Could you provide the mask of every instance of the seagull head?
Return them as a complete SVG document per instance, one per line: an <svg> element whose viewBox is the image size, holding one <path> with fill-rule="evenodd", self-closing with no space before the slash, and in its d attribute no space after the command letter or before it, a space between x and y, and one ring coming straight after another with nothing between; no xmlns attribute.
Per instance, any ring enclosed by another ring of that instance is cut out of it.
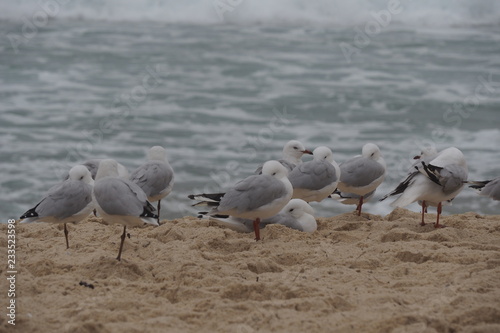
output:
<svg viewBox="0 0 500 333"><path fill-rule="evenodd" d="M167 159L167 155L166 151L163 147L159 146L153 146L153 147L149 149L147 156L148 160L161 160L163 161Z"/></svg>
<svg viewBox="0 0 500 333"><path fill-rule="evenodd" d="M287 170L282 164L277 161L273 160L264 163L262 170L262 174L265 175L269 175L274 177L278 179L286 178L288 174Z"/></svg>
<svg viewBox="0 0 500 333"><path fill-rule="evenodd" d="M285 159L290 158L294 160L300 160L303 154L312 154L312 152L311 151L306 149L302 143L296 140L291 140L284 146L283 151L283 155Z"/></svg>
<svg viewBox="0 0 500 333"><path fill-rule="evenodd" d="M376 144L370 143L368 143L364 145L362 149L362 156L368 158L375 160L377 160L381 157L381 153L379 148Z"/></svg>
<svg viewBox="0 0 500 333"><path fill-rule="evenodd" d="M427 146L429 147L424 147L421 152L420 155L417 155L412 158L416 160L421 159L427 157L436 155L438 153L436 147L434 146Z"/></svg>
<svg viewBox="0 0 500 333"><path fill-rule="evenodd" d="M93 185L94 181L92 178L91 174L87 167L83 165L77 165L73 167L72 167L69 172L69 179L81 181L87 184Z"/></svg>
<svg viewBox="0 0 500 333"><path fill-rule="evenodd" d="M333 154L330 148L329 148L325 146L321 146L314 149L313 154L314 160L319 160L317 161L324 160L331 163L332 161L333 163Z"/></svg>
<svg viewBox="0 0 500 333"><path fill-rule="evenodd" d="M303 215L307 213L307 214L314 215L314 210L308 203L301 199L293 199L289 201L289 203L285 206L284 210L289 214L298 219L299 218Z"/></svg>

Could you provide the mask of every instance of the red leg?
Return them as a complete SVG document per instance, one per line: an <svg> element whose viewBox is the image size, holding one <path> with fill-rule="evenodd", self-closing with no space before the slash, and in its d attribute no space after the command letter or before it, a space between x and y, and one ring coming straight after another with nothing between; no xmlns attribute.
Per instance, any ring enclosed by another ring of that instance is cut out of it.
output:
<svg viewBox="0 0 500 333"><path fill-rule="evenodd" d="M357 209L358 211L358 216L362 215L361 214L362 207L363 203L363 196L360 196L360 197Z"/></svg>
<svg viewBox="0 0 500 333"><path fill-rule="evenodd" d="M422 215L421 226L425 226L425 219L424 221L425 212L427 211L427 207L425 201L426 200L422 201Z"/></svg>
<svg viewBox="0 0 500 333"><path fill-rule="evenodd" d="M439 224L439 220L442 210L442 205L441 201L438 205L437 210L437 218L436 222L434 226L436 227L434 228L441 228L446 227L445 225L441 225Z"/></svg>
<svg viewBox="0 0 500 333"><path fill-rule="evenodd" d="M126 235L126 226L124 226L123 234L121 236L121 240L118 256L116 259L119 261L121 261L121 255L124 242Z"/></svg>
<svg viewBox="0 0 500 333"><path fill-rule="evenodd" d="M260 240L260 218L257 218L253 223L255 235L255 240L258 241Z"/></svg>

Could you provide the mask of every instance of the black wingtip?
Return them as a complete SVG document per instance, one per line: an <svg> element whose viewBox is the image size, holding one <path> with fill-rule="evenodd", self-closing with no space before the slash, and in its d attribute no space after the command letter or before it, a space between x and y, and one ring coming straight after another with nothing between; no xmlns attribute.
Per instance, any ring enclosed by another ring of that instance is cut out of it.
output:
<svg viewBox="0 0 500 333"><path fill-rule="evenodd" d="M442 186L442 185L437 177L433 172L439 170L443 169L442 168L428 164L424 164L426 163L422 161L422 163L424 170L428 176L429 179L438 185Z"/></svg>
<svg viewBox="0 0 500 333"><path fill-rule="evenodd" d="M193 200L198 200L201 198L205 198L210 200L219 202L225 194L226 193L203 193L201 194L194 194L188 195L188 199L189 198Z"/></svg>
<svg viewBox="0 0 500 333"><path fill-rule="evenodd" d="M37 217L39 216L37 212L36 213L35 209L37 207L33 208L24 213L20 218L21 219L23 219Z"/></svg>
<svg viewBox="0 0 500 333"><path fill-rule="evenodd" d="M156 214L152 211L146 207L144 207L143 213L139 216L142 217L158 219L158 215Z"/></svg>
<svg viewBox="0 0 500 333"><path fill-rule="evenodd" d="M491 180L488 180L484 181L468 181L465 183L470 183L473 185L469 185L469 189L470 188L481 191L487 184L491 182Z"/></svg>
<svg viewBox="0 0 500 333"><path fill-rule="evenodd" d="M224 219L229 218L229 215L216 214L212 216L216 218L220 218Z"/></svg>
<svg viewBox="0 0 500 333"><path fill-rule="evenodd" d="M416 171L410 174L409 174L407 178L399 184L398 185L393 191L387 194L379 200L379 202L384 200L391 196L397 195L403 193L410 184L411 183L413 178L420 172Z"/></svg>

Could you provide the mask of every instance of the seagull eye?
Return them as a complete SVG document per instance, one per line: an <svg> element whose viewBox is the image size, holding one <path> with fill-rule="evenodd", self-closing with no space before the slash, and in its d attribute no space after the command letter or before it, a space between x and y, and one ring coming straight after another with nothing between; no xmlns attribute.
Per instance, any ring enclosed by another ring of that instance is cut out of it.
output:
<svg viewBox="0 0 500 333"><path fill-rule="evenodd" d="M294 146L293 149L298 150L298 147Z"/></svg>
<svg viewBox="0 0 500 333"><path fill-rule="evenodd" d="M273 175L273 176L277 174L275 171L272 175Z"/></svg>
<svg viewBox="0 0 500 333"><path fill-rule="evenodd" d="M289 212L293 212L295 210L293 208L289 210Z"/></svg>

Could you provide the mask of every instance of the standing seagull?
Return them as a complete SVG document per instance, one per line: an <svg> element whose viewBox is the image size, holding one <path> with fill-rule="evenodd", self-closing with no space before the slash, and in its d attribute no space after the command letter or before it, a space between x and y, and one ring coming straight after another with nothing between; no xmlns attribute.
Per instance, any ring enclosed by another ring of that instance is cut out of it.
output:
<svg viewBox="0 0 500 333"><path fill-rule="evenodd" d="M384 180L386 172L386 165L384 160L381 155L379 147L372 143L366 143L362 149L362 154L354 157L348 160L340 165L341 175L338 190L342 193L359 195L359 199L357 205L358 216L360 217L365 196L371 196L376 189Z"/></svg>
<svg viewBox="0 0 500 333"><path fill-rule="evenodd" d="M301 157L305 154L313 155L313 153L309 150L306 149L302 143L296 140L291 140L285 144L282 155L283 157L282 159L278 160L289 172L298 165L302 163ZM254 173L258 174L262 173L262 165Z"/></svg>
<svg viewBox="0 0 500 333"><path fill-rule="evenodd" d="M498 177L491 180L481 181L469 181L468 183L474 184L469 186L470 187L479 190L481 196L488 196L492 199L495 200L500 201L500 177Z"/></svg>
<svg viewBox="0 0 500 333"><path fill-rule="evenodd" d="M93 211L92 196L92 186L94 182L89 171L85 166L77 165L72 168L69 172L69 178L61 183L53 186L36 206L23 214L19 219L24 219L21 223L41 222L56 223L63 223L67 248L69 248L68 233L66 223L76 223L86 218Z"/></svg>
<svg viewBox="0 0 500 333"><path fill-rule="evenodd" d="M136 184L128 180L119 177L117 168L117 164L116 160L106 159L100 162L96 177L93 194L95 201L97 211L106 223L111 224L120 224L124 226L117 260L121 261L121 254L126 234L126 227L142 226L145 223L158 226L156 219L159 217L155 214L155 209L147 199L147 197L143 190Z"/></svg>
<svg viewBox="0 0 500 333"><path fill-rule="evenodd" d="M442 202L451 201L463 188L464 184L467 180L468 170L464 155L460 150L454 147L450 147L433 156L429 162L425 161L425 157L421 162L421 166L417 166L415 171L409 175L406 179L397 186L395 190L383 197L381 201L390 196L401 194L401 196L390 205L396 207L403 207L422 199L422 218L421 225L425 225L424 214L427 205L437 205L437 219L435 225L436 228L442 227L439 223L439 218L442 211Z"/></svg>
<svg viewBox="0 0 500 333"><path fill-rule="evenodd" d="M206 204L214 207L209 215L227 215L240 218L252 219L256 240L260 240L260 230L259 226L262 219L268 218L277 214L290 200L292 196L293 189L287 177L287 169L277 161L269 161L263 164L262 174L249 176L236 184L225 193L189 195L189 198L195 200L201 200L201 202L194 205Z"/></svg>
<svg viewBox="0 0 500 333"><path fill-rule="evenodd" d="M153 146L148 152L148 161L133 171L130 177L130 180L139 186L146 194L150 202L158 201L157 207L158 215L158 226L160 223L160 209L161 199L167 196L172 190L174 183L174 174L173 170L168 162L166 150L160 146Z"/></svg>
<svg viewBox="0 0 500 333"><path fill-rule="evenodd" d="M262 219L260 223L260 230L270 224L279 224L297 230L309 233L311 233L317 230L317 223L314 217L314 209L307 203L300 199L291 199L287 205L277 214L269 218ZM236 218L226 215L217 215L211 216L206 212L201 212L199 216L201 218L206 218L215 220L219 224L232 230L244 233L249 233L253 231L253 221L249 219Z"/></svg>
<svg viewBox="0 0 500 333"><path fill-rule="evenodd" d="M326 198L336 189L341 173L338 165L333 159L333 152L327 147L322 146L316 148L313 153L313 160L298 165L290 172L288 176L293 188L293 198L297 198L302 199L307 202L315 201L319 202Z"/></svg>
<svg viewBox="0 0 500 333"><path fill-rule="evenodd" d="M407 177L416 170L422 167L422 162L428 163L432 160L437 156L438 152L435 146L429 146L423 148L420 154L413 157L414 161L411 168L408 173ZM432 206L433 207L438 207L439 203L422 200L418 200L418 204L422 207L422 223L424 223L424 216L428 211L428 207ZM451 200L444 201L444 205L451 205Z"/></svg>

